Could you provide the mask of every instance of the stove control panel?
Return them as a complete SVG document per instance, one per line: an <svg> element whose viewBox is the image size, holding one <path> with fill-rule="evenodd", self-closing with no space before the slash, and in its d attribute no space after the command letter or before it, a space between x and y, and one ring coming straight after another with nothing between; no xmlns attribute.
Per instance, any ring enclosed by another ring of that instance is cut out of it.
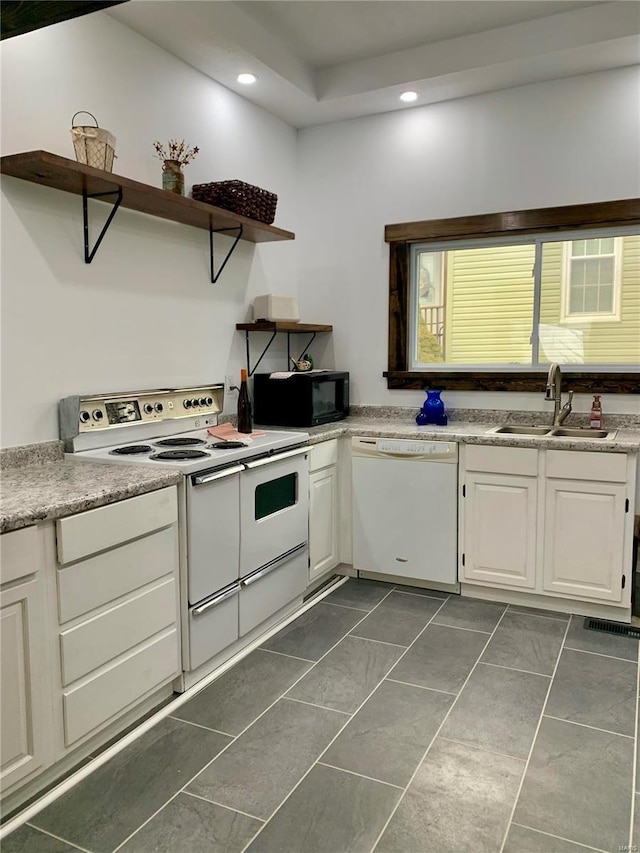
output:
<svg viewBox="0 0 640 853"><path fill-rule="evenodd" d="M213 385L171 390L167 389L87 396L74 396L61 399L59 408L61 437L65 439L74 437L79 434L139 423L150 423L173 419L191 417L196 413L204 417L218 415L223 410L224 384Z"/></svg>

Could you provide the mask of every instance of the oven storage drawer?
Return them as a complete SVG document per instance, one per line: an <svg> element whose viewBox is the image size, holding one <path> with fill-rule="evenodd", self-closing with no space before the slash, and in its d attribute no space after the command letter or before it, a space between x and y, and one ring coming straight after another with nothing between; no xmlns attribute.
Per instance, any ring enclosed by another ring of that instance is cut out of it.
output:
<svg viewBox="0 0 640 853"><path fill-rule="evenodd" d="M236 583L189 609L189 660L185 662L187 669L194 670L238 639L238 594L241 586Z"/></svg>
<svg viewBox="0 0 640 853"><path fill-rule="evenodd" d="M308 458L309 449L305 447L283 453L272 458L248 462L240 483L241 538L240 547L240 575L244 577L273 561L308 538L308 517L309 483Z"/></svg>
<svg viewBox="0 0 640 853"><path fill-rule="evenodd" d="M100 726L154 689L170 681L179 671L177 630L173 628L118 661L87 679L83 683L63 692L65 745L69 746Z"/></svg>
<svg viewBox="0 0 640 853"><path fill-rule="evenodd" d="M241 583L239 614L240 624L240 637L246 634L303 593L307 584L308 562L308 547L306 541L263 568L244 578Z"/></svg>
<svg viewBox="0 0 640 853"><path fill-rule="evenodd" d="M176 587L173 576L152 589L144 591L128 600L111 608L105 612L61 633L60 642L62 685L66 686L163 630L176 623Z"/></svg>

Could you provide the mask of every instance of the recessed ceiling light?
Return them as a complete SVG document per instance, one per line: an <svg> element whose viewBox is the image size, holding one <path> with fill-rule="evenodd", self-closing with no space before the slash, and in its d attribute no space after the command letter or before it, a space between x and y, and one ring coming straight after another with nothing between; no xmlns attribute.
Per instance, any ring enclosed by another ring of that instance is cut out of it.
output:
<svg viewBox="0 0 640 853"><path fill-rule="evenodd" d="M256 82L257 78L254 74L250 73L242 73L238 75L237 80L239 83L248 85Z"/></svg>
<svg viewBox="0 0 640 853"><path fill-rule="evenodd" d="M418 99L418 94L414 91L405 91L400 96L400 100L407 102L412 102Z"/></svg>

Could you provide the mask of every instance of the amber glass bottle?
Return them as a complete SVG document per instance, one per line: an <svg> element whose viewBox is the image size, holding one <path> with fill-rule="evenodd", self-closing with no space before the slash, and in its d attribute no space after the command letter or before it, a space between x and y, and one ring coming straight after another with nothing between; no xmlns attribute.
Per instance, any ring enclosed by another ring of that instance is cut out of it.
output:
<svg viewBox="0 0 640 853"><path fill-rule="evenodd" d="M247 370L241 369L241 381L238 398L237 409L237 428L239 433L249 434L252 430L252 412L251 403L247 383Z"/></svg>

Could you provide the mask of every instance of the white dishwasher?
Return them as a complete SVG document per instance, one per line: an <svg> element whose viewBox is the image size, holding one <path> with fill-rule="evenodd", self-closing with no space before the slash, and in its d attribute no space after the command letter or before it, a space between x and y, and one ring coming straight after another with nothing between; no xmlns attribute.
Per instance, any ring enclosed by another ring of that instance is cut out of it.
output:
<svg viewBox="0 0 640 853"><path fill-rule="evenodd" d="M352 437L352 488L353 566L357 570L448 584L457 584L457 474L458 450L456 442L362 437Z"/></svg>

